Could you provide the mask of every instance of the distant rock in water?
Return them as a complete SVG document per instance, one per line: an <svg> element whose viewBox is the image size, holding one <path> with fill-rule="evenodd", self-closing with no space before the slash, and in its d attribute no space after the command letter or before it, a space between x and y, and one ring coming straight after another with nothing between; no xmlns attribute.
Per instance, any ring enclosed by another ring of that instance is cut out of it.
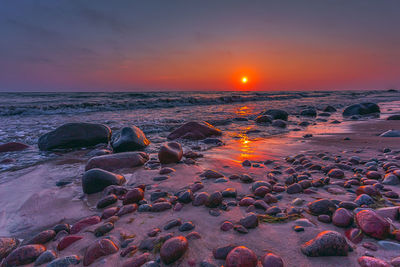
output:
<svg viewBox="0 0 400 267"><path fill-rule="evenodd" d="M395 114L397 115L392 115L387 118L387 120L400 120L400 114Z"/></svg>
<svg viewBox="0 0 400 267"><path fill-rule="evenodd" d="M89 170L95 168L99 168L104 170L111 171L127 168L133 168L142 165L148 161L149 157L147 153L143 152L124 152L122 153L113 154L98 156L94 157L89 160L86 166L85 170Z"/></svg>
<svg viewBox="0 0 400 267"><path fill-rule="evenodd" d="M140 150L144 148L150 144L150 142L146 137L142 130L135 126L130 126L132 127L125 127L119 132L114 140L113 139L112 145L114 152L123 152Z"/></svg>
<svg viewBox="0 0 400 267"><path fill-rule="evenodd" d="M4 152L8 152L21 151L27 149L29 146L25 144L17 142L10 142L8 143L7 143L0 145L0 153Z"/></svg>
<svg viewBox="0 0 400 267"><path fill-rule="evenodd" d="M335 107L329 105L327 106L322 110L325 112L336 112L337 111Z"/></svg>
<svg viewBox="0 0 400 267"><path fill-rule="evenodd" d="M85 147L89 147L94 146L101 143L108 143L110 139L111 135L111 129L106 126L101 124L85 123L68 123L59 127L55 130L45 134L40 137L38 141L38 145L40 150L45 150L64 149Z"/></svg>
<svg viewBox="0 0 400 267"><path fill-rule="evenodd" d="M104 190L107 187L111 185L121 185L126 182L124 176L116 174L100 169L92 169L90 170L85 172L85 173L82 178L82 188L84 193L89 194L100 192Z"/></svg>
<svg viewBox="0 0 400 267"><path fill-rule="evenodd" d="M303 109L300 113L301 116L314 117L318 116L317 115L317 112L315 108L306 108L308 109Z"/></svg>
<svg viewBox="0 0 400 267"><path fill-rule="evenodd" d="M356 104L349 106L343 111L343 115L344 117L348 117L356 115L366 115L376 113L380 113L380 109L378 105L374 103L359 103L361 104Z"/></svg>
<svg viewBox="0 0 400 267"><path fill-rule="evenodd" d="M288 113L286 111L277 109L271 109L262 113L262 115L268 115L272 117L272 119L276 120L278 119L286 121L288 120Z"/></svg>
<svg viewBox="0 0 400 267"><path fill-rule="evenodd" d="M381 137L400 137L400 131L396 130L389 130L379 135Z"/></svg>
<svg viewBox="0 0 400 267"><path fill-rule="evenodd" d="M204 122L189 122L181 126L168 135L167 139L173 140L178 138L195 140L199 140L204 139L207 137L214 136L218 136L222 135L222 134L221 130L220 130L208 123L203 121Z"/></svg>

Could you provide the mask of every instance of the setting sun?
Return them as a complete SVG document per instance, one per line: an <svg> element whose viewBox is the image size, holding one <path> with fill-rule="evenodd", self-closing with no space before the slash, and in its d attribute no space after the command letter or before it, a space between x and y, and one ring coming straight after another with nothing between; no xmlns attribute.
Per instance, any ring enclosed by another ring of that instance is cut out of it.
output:
<svg viewBox="0 0 400 267"><path fill-rule="evenodd" d="M248 78L246 77L242 77L241 82L244 84L248 82Z"/></svg>

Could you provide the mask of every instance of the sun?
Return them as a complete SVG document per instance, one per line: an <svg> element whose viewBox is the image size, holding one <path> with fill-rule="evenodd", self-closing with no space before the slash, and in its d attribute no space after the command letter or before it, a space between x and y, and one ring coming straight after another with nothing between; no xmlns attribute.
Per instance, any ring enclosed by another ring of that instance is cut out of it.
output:
<svg viewBox="0 0 400 267"><path fill-rule="evenodd" d="M248 82L248 78L246 77L242 77L241 81L244 85L245 84Z"/></svg>

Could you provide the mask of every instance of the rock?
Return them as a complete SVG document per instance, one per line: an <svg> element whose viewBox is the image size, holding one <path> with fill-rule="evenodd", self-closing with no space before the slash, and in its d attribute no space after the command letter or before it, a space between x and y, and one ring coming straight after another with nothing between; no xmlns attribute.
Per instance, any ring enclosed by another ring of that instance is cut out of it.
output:
<svg viewBox="0 0 400 267"><path fill-rule="evenodd" d="M376 189L376 187L370 185L366 185L364 186L360 186L356 189L356 193L357 195L366 194L372 197L378 197L380 196L380 192Z"/></svg>
<svg viewBox="0 0 400 267"><path fill-rule="evenodd" d="M9 152L21 151L26 149L30 147L29 146L25 144L17 142L8 142L10 143L5 143L0 145L0 153Z"/></svg>
<svg viewBox="0 0 400 267"><path fill-rule="evenodd" d="M264 112L263 111L263 115L267 115L271 116L273 120L278 120L276 119L287 121L288 119L288 113L286 111L277 109L271 109Z"/></svg>
<svg viewBox="0 0 400 267"><path fill-rule="evenodd" d="M188 242L186 238L182 236L176 236L178 237L173 237L169 239L161 246L160 253L160 257L163 263L168 264L170 264L176 261L183 256L186 251L188 248Z"/></svg>
<svg viewBox="0 0 400 267"><path fill-rule="evenodd" d="M266 253L261 259L261 263L262 267L284 267L284 265L283 261L281 257L275 254L271 253Z"/></svg>
<svg viewBox="0 0 400 267"><path fill-rule="evenodd" d="M78 265L80 262L80 257L76 255L69 255L71 256L67 256L60 258L56 259L49 263L46 267L67 267L73 265Z"/></svg>
<svg viewBox="0 0 400 267"><path fill-rule="evenodd" d="M332 169L328 172L328 176L332 178L336 178L339 179L344 178L344 172L342 170L338 169Z"/></svg>
<svg viewBox="0 0 400 267"><path fill-rule="evenodd" d="M188 122L181 126L177 129L175 130L167 136L168 139L173 140L178 138L187 139L197 140L204 139L207 137L214 136L218 136L223 135L221 131L210 124L206 122Z"/></svg>
<svg viewBox="0 0 400 267"><path fill-rule="evenodd" d="M109 239L105 238L102 239L98 240L97 240L88 247L84 255L83 264L85 266L87 266L91 264L99 258L103 256L105 256L116 253L119 249L115 244L114 242Z"/></svg>
<svg viewBox="0 0 400 267"><path fill-rule="evenodd" d="M148 161L149 157L145 152L124 152L122 153L112 154L108 155L98 156L91 158L86 165L85 170L89 170L95 168L99 168L108 171L114 171L120 169L128 168L132 168L144 165Z"/></svg>
<svg viewBox="0 0 400 267"><path fill-rule="evenodd" d="M333 231L324 231L320 233L314 238L305 243L301 246L301 250L305 255L310 257L329 256L347 256L350 248L344 236L337 232Z"/></svg>
<svg viewBox="0 0 400 267"><path fill-rule="evenodd" d="M201 174L200 177L204 177L208 179L214 179L222 177L225 177L222 174L216 171L212 170L207 170Z"/></svg>
<svg viewBox="0 0 400 267"><path fill-rule="evenodd" d="M306 108L308 109L303 109L300 113L301 116L314 117L318 116L317 115L317 112L315 108Z"/></svg>
<svg viewBox="0 0 400 267"><path fill-rule="evenodd" d="M117 202L118 200L117 196L115 194L111 194L109 195L108 195L99 200L96 206L99 209L105 208L106 207Z"/></svg>
<svg viewBox="0 0 400 267"><path fill-rule="evenodd" d="M329 105L327 106L322 110L325 112L336 112L337 111L336 108L335 108L332 106Z"/></svg>
<svg viewBox="0 0 400 267"><path fill-rule="evenodd" d="M8 256L14 249L18 247L19 243L20 243L18 239L14 238L6 237L0 237L0 263L2 259Z"/></svg>
<svg viewBox="0 0 400 267"><path fill-rule="evenodd" d="M262 115L258 116L255 120L256 123L261 124L267 124L272 123L273 118L271 116L267 115Z"/></svg>
<svg viewBox="0 0 400 267"><path fill-rule="evenodd" d="M223 198L221 192L217 191L213 193L212 193L207 200L205 204L207 207L211 208L215 208L219 206L222 202Z"/></svg>
<svg viewBox="0 0 400 267"><path fill-rule="evenodd" d="M108 208L104 210L103 211L102 215L101 216L102 219L106 219L110 218L118 213L120 209L118 208L120 207L111 207L109 208Z"/></svg>
<svg viewBox="0 0 400 267"><path fill-rule="evenodd" d="M197 193L194 197L194 199L192 203L193 206L200 206L205 204L210 196L209 195L209 194L205 192L200 192L202 193Z"/></svg>
<svg viewBox="0 0 400 267"><path fill-rule="evenodd" d="M318 215L323 214L332 214L335 209L336 209L336 205L330 200L326 199L322 199L318 200L311 202L308 203L307 206L311 213Z"/></svg>
<svg viewBox="0 0 400 267"><path fill-rule="evenodd" d="M400 257L395 257L397 258L393 258L391 261L392 266L395 267L400 267Z"/></svg>
<svg viewBox="0 0 400 267"><path fill-rule="evenodd" d="M223 247L219 247L215 249L213 249L213 255L215 259L218 259L225 260L228 254L237 246L231 244Z"/></svg>
<svg viewBox="0 0 400 267"><path fill-rule="evenodd" d="M163 175L171 173L177 171L174 169L169 167L165 167L163 168L159 171L160 176L161 175Z"/></svg>
<svg viewBox="0 0 400 267"><path fill-rule="evenodd" d="M61 251L77 241L81 240L83 237L84 236L74 235L70 235L63 237L60 241L57 246L57 250L60 251Z"/></svg>
<svg viewBox="0 0 400 267"><path fill-rule="evenodd" d="M180 161L183 155L183 151L181 146L179 143L175 142L169 142L162 145L158 153L158 157L160 162L164 164L176 163Z"/></svg>
<svg viewBox="0 0 400 267"><path fill-rule="evenodd" d="M355 115L366 115L376 113L380 113L380 109L378 105L374 103L362 103L358 104L355 104L347 107L343 112L343 116L345 117L349 117Z"/></svg>
<svg viewBox="0 0 400 267"><path fill-rule="evenodd" d="M107 222L97 227L94 231L94 235L97 237L103 236L104 235L114 229L114 224L111 222Z"/></svg>
<svg viewBox="0 0 400 267"><path fill-rule="evenodd" d="M361 256L363 257L359 257L357 261L361 267L390 267L390 264L383 260L368 256Z"/></svg>
<svg viewBox="0 0 400 267"><path fill-rule="evenodd" d="M298 183L295 183L287 187L286 191L288 194L292 194L301 193L303 190L302 186Z"/></svg>
<svg viewBox="0 0 400 267"><path fill-rule="evenodd" d="M393 206L395 207L387 207L376 209L375 212L380 216L385 219L388 218L394 221L398 220L399 216L399 207L397 206Z"/></svg>
<svg viewBox="0 0 400 267"><path fill-rule="evenodd" d="M356 222L357 224L365 234L377 239L384 239L389 235L390 231L390 226L389 222L384 219L376 213L374 211L368 210L362 210L356 214Z"/></svg>
<svg viewBox="0 0 400 267"><path fill-rule="evenodd" d="M400 120L400 114L394 114L396 115L390 115L389 118L388 116L386 120Z"/></svg>
<svg viewBox="0 0 400 267"><path fill-rule="evenodd" d="M46 230L41 232L35 236L30 240L26 243L29 244L44 244L52 240L56 236L56 232L53 230Z"/></svg>
<svg viewBox="0 0 400 267"><path fill-rule="evenodd" d="M391 173L389 173L384 176L384 181L383 179L382 184L389 185L398 185L400 182L399 178L395 175Z"/></svg>
<svg viewBox="0 0 400 267"><path fill-rule="evenodd" d="M257 227L258 225L258 219L257 215L253 213L249 213L247 216L241 219L240 220L239 222L240 224L248 229Z"/></svg>
<svg viewBox="0 0 400 267"><path fill-rule="evenodd" d="M272 124L272 126L280 128L286 128L287 124L285 121L281 120L274 120Z"/></svg>
<svg viewBox="0 0 400 267"><path fill-rule="evenodd" d="M134 188L130 190L129 190L125 196L125 197L123 200L123 204L125 205L130 204L137 203L143 199L144 197L144 191L140 188Z"/></svg>
<svg viewBox="0 0 400 267"><path fill-rule="evenodd" d="M79 232L83 229L89 226L94 225L100 222L101 220L99 216L94 216L86 218L85 218L79 221L72 225L70 232L71 234L75 234Z"/></svg>
<svg viewBox="0 0 400 267"><path fill-rule="evenodd" d="M154 203L152 206L151 211L154 212L161 212L172 208L172 204L169 202L157 202L159 203Z"/></svg>
<svg viewBox="0 0 400 267"><path fill-rule="evenodd" d="M359 206L364 205L369 205L374 204L374 200L368 195L366 194L362 194L360 195L355 199L355 203L359 205Z"/></svg>
<svg viewBox="0 0 400 267"><path fill-rule="evenodd" d="M357 228L353 228L346 231L345 234L348 239L355 244L357 244L361 242L364 236L363 232L359 229Z"/></svg>
<svg viewBox="0 0 400 267"><path fill-rule="evenodd" d="M111 185L121 185L125 182L125 178L121 175L116 174L100 169L95 168L90 170L86 171L82 178L82 186L83 192L87 194L91 194L103 191L105 188Z"/></svg>
<svg viewBox="0 0 400 267"><path fill-rule="evenodd" d="M226 263L225 267L256 267L258 262L256 254L251 250L246 247L242 246L239 246L230 251L226 258Z"/></svg>
<svg viewBox="0 0 400 267"><path fill-rule="evenodd" d="M164 228L162 229L167 230L168 230L174 227L180 226L182 223L183 222L179 219L175 219L170 221L164 226Z"/></svg>
<svg viewBox="0 0 400 267"><path fill-rule="evenodd" d="M189 189L186 190L179 193L178 194L178 200L180 203L184 203L185 204L190 203L193 199L193 192Z"/></svg>
<svg viewBox="0 0 400 267"><path fill-rule="evenodd" d="M142 130L135 126L130 126L132 127L125 127L121 129L121 130L116 136L112 143L113 150L117 153L121 152L134 151L143 149L148 146L150 142L146 137Z"/></svg>
<svg viewBox="0 0 400 267"><path fill-rule="evenodd" d="M108 143L110 139L111 135L111 129L106 126L101 124L83 123L68 123L59 127L55 130L45 134L40 137L38 141L39 150L67 149L71 148L88 147L94 146L101 143Z"/></svg>
<svg viewBox="0 0 400 267"><path fill-rule="evenodd" d="M188 222L186 222L181 225L180 224L179 231L181 231L181 232L193 230L195 227L194 223L190 221Z"/></svg>
<svg viewBox="0 0 400 267"><path fill-rule="evenodd" d="M330 223L332 221L330 216L326 214L320 214L322 215L318 215L318 218L317 216L318 221L325 223Z"/></svg>
<svg viewBox="0 0 400 267"><path fill-rule="evenodd" d="M389 130L379 135L381 137L400 137L400 131L398 130Z"/></svg>
<svg viewBox="0 0 400 267"><path fill-rule="evenodd" d="M48 250L44 252L35 260L34 265L35 266L43 265L44 264L53 261L57 257L54 251Z"/></svg>
<svg viewBox="0 0 400 267"><path fill-rule="evenodd" d="M36 245L27 245L19 247L11 252L4 260L2 263L2 267L9 267L23 265L31 263L35 261L42 253L46 251L46 247L42 245L34 244Z"/></svg>
<svg viewBox="0 0 400 267"><path fill-rule="evenodd" d="M339 227L346 227L350 226L353 222L353 214L349 211L348 210L343 208L338 208L333 214L332 219L332 223L335 225Z"/></svg>
<svg viewBox="0 0 400 267"><path fill-rule="evenodd" d="M232 229L234 227L232 223L228 221L224 221L221 226L220 229L223 231L228 231Z"/></svg>
<svg viewBox="0 0 400 267"><path fill-rule="evenodd" d="M150 255L149 253L145 253L143 254L134 256L123 264L122 267L137 267L144 266L145 263L149 261L150 257ZM160 266L158 265L154 265L155 266ZM149 266L153 266L153 265L149 265Z"/></svg>

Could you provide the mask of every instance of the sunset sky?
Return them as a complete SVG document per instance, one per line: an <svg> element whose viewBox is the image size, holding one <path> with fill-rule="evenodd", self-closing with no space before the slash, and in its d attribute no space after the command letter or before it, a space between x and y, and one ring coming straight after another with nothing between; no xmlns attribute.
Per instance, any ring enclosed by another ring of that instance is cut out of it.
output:
<svg viewBox="0 0 400 267"><path fill-rule="evenodd" d="M111 1L95 0L0 0L0 91L113 91L198 90L323 90L346 89L387 89L400 87L400 0L275 0L204 0L198 1L180 0ZM249 78L247 83L241 83L243 77Z"/></svg>

